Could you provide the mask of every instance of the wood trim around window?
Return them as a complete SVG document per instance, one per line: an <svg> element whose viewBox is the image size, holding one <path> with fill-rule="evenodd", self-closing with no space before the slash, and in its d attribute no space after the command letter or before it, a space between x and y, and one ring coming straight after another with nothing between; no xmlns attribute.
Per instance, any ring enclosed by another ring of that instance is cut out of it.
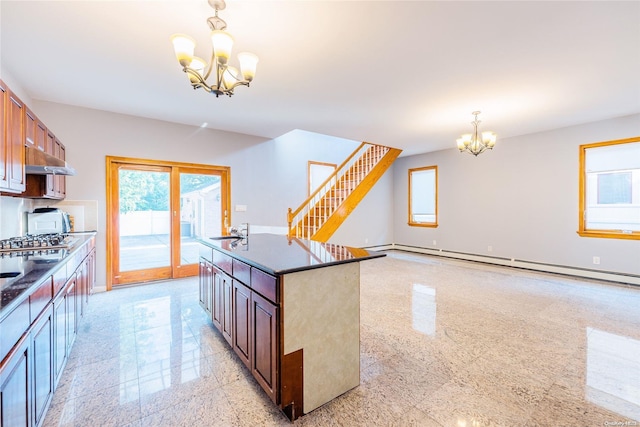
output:
<svg viewBox="0 0 640 427"><path fill-rule="evenodd" d="M321 162L309 160L308 162L307 169L307 196L310 196L311 194L315 189L311 189L311 169L313 165L332 167L335 173L335 171L337 167L337 164L331 163Z"/></svg>
<svg viewBox="0 0 640 427"><path fill-rule="evenodd" d="M438 169L437 165L408 169L408 226L428 227L433 228L438 227ZM412 206L411 202L412 198L412 173L422 171L424 170L435 170L435 222L414 222L412 219Z"/></svg>
<svg viewBox="0 0 640 427"><path fill-rule="evenodd" d="M580 145L579 150L579 202L578 221L579 227L577 234L583 237L611 238L618 239L623 239L640 240L640 232L623 233L623 231L594 229L586 229L586 223L585 219L586 213L586 173L585 169L586 153L588 149L607 146L640 142L640 136L631 138L608 141Z"/></svg>

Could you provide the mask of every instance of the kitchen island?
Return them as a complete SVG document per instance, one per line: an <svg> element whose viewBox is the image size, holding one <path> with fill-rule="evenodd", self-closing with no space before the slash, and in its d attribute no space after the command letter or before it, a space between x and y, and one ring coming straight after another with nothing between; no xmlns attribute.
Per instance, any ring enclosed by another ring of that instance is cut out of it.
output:
<svg viewBox="0 0 640 427"><path fill-rule="evenodd" d="M292 420L315 409L334 398L359 385L360 363L359 330L360 310L360 269L359 262L384 256L367 250L270 234L255 234L245 238L204 239L200 255L200 303L216 327L273 402Z"/></svg>

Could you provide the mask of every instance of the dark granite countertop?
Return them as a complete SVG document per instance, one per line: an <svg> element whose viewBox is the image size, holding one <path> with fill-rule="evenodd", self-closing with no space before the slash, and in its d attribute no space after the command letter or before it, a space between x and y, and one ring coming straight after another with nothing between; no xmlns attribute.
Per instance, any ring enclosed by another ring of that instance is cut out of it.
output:
<svg viewBox="0 0 640 427"><path fill-rule="evenodd" d="M199 240L205 245L227 254L259 269L274 275L290 273L339 264L367 260L386 256L385 254L369 251L364 249L294 238L283 235L256 233L244 238L220 240L210 238Z"/></svg>
<svg viewBox="0 0 640 427"><path fill-rule="evenodd" d="M85 243L95 236L95 232L73 233L77 239L72 247L68 249L60 249L37 252L17 257L6 254L0 260L0 273L4 276L10 273L19 274L12 277L0 277L0 319L29 296L28 289L42 281L62 267L66 266L67 261L79 250L83 247Z"/></svg>

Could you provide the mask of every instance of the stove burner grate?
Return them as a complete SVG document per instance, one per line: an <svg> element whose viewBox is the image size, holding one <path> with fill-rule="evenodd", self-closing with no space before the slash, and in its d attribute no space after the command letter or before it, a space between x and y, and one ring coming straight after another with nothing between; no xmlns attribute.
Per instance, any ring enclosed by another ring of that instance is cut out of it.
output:
<svg viewBox="0 0 640 427"><path fill-rule="evenodd" d="M60 233L50 233L52 234L29 235L0 240L0 253L28 251L37 251L53 249L64 249L69 247L72 239L68 234Z"/></svg>

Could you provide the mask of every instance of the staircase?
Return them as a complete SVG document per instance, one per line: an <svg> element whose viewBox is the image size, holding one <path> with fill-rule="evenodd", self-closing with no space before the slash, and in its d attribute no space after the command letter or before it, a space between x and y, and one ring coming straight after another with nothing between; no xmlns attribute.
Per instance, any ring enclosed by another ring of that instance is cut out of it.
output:
<svg viewBox="0 0 640 427"><path fill-rule="evenodd" d="M401 150L389 147L363 142L336 170L325 182L321 185L294 211L289 207L288 214L289 237L326 242L344 221L400 154Z"/></svg>

